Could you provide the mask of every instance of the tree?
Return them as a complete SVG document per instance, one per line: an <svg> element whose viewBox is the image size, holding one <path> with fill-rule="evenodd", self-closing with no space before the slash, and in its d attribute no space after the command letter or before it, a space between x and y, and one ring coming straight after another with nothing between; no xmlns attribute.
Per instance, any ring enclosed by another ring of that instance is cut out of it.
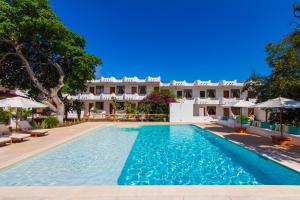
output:
<svg viewBox="0 0 300 200"><path fill-rule="evenodd" d="M47 104L52 111L56 113L61 123L64 113L64 106L61 93L64 92L72 94L86 90L85 81L94 78L95 69L97 65L101 64L100 59L90 54L86 53L84 49L86 44L84 38L68 29L58 18L52 10L47 0L0 0L0 84L10 88L18 88L27 91L30 97L40 100Z"/></svg>
<svg viewBox="0 0 300 200"><path fill-rule="evenodd" d="M299 17L300 9L300 4L294 6L294 15L297 21L296 23L296 27L293 32L288 35L280 42L276 44L270 42L266 47L266 51L268 55L266 59L268 63L272 69L272 71L265 84L265 90L264 95L268 98L272 98L280 96L300 100L300 26L299 22L300 16Z"/></svg>
<svg viewBox="0 0 300 200"><path fill-rule="evenodd" d="M154 114L169 114L169 104L175 102L176 102L175 96L176 95L172 93L172 91L165 89L163 89L158 92L155 91L148 95L140 102L139 106L139 110L147 113Z"/></svg>
<svg viewBox="0 0 300 200"><path fill-rule="evenodd" d="M250 76L245 82L243 87L242 92L247 91L248 93L248 98L256 98L261 99L262 95L262 93L265 81L266 78L260 75L255 71L253 71Z"/></svg>

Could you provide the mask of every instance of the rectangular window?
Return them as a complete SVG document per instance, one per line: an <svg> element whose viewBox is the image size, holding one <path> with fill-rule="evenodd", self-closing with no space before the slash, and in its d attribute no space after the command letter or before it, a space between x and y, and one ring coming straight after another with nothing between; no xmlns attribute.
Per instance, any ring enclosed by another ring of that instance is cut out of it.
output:
<svg viewBox="0 0 300 200"><path fill-rule="evenodd" d="M138 94L142 95L146 95L147 91L147 87L145 86L138 86Z"/></svg>
<svg viewBox="0 0 300 200"><path fill-rule="evenodd" d="M132 87L131 90L131 94L136 94L137 92L137 87Z"/></svg>
<svg viewBox="0 0 300 200"><path fill-rule="evenodd" d="M177 91L177 98L182 98L183 94L182 96L182 91Z"/></svg>
<svg viewBox="0 0 300 200"><path fill-rule="evenodd" d="M104 93L104 86L96 86L96 94L100 94Z"/></svg>
<svg viewBox="0 0 300 200"><path fill-rule="evenodd" d="M209 115L216 115L216 107L207 107L207 111Z"/></svg>
<svg viewBox="0 0 300 200"><path fill-rule="evenodd" d="M234 115L240 115L240 108L235 107L231 107L231 111L233 114Z"/></svg>
<svg viewBox="0 0 300 200"><path fill-rule="evenodd" d="M95 90L94 92L94 87L90 87L89 90L90 93L94 94Z"/></svg>
<svg viewBox="0 0 300 200"><path fill-rule="evenodd" d="M192 98L192 90L191 89L187 89L183 91L184 95L184 97L188 99Z"/></svg>
<svg viewBox="0 0 300 200"><path fill-rule="evenodd" d="M200 91L200 98L205 98L205 91Z"/></svg>
<svg viewBox="0 0 300 200"><path fill-rule="evenodd" d="M124 94L125 92L125 86L117 86L117 94L120 95Z"/></svg>
<svg viewBox="0 0 300 200"><path fill-rule="evenodd" d="M224 90L223 95L224 98L229 98L229 90Z"/></svg>
<svg viewBox="0 0 300 200"><path fill-rule="evenodd" d="M232 89L231 92L231 98L240 98L240 89Z"/></svg>
<svg viewBox="0 0 300 200"><path fill-rule="evenodd" d="M95 106L96 110L104 110L104 103L102 102L96 102L96 105Z"/></svg>
<svg viewBox="0 0 300 200"><path fill-rule="evenodd" d="M207 94L209 98L216 98L216 90L212 89L208 89L210 90L207 90Z"/></svg>
<svg viewBox="0 0 300 200"><path fill-rule="evenodd" d="M115 87L110 87L110 94L115 93Z"/></svg>

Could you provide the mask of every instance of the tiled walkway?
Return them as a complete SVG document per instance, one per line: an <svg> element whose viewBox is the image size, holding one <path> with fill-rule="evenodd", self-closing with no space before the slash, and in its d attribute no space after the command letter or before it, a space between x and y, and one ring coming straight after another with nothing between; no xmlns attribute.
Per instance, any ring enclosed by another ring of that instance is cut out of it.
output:
<svg viewBox="0 0 300 200"><path fill-rule="evenodd" d="M300 146L281 146L272 144L270 138L263 137L258 135L250 134L246 133L246 134L237 133L233 131L233 129L219 125L215 123L209 123L205 124L199 124L199 126L203 127L215 133L224 137L225 138L235 142L250 149L259 153L265 156L283 164L300 172Z"/></svg>

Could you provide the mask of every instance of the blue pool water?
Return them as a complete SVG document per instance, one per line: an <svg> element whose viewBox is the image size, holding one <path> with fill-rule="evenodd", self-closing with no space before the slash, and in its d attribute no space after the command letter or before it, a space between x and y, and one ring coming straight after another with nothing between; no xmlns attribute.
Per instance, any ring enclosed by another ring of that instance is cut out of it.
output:
<svg viewBox="0 0 300 200"><path fill-rule="evenodd" d="M217 136L204 129L189 125L148 125L137 128L120 128L113 126L97 129L74 140L6 169L0 171L0 185L4 186L11 185L125 185L255 185L259 184L274 185L282 184L291 185L300 185L300 173L294 171L276 163L242 147Z"/></svg>

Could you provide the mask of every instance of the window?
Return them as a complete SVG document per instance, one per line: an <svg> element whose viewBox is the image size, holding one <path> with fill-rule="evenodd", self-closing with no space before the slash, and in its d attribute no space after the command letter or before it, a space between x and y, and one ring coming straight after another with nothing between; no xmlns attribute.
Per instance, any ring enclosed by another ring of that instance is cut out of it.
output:
<svg viewBox="0 0 300 200"><path fill-rule="evenodd" d="M208 89L210 90L207 90L207 94L209 98L216 98L216 90L212 89Z"/></svg>
<svg viewBox="0 0 300 200"><path fill-rule="evenodd" d="M177 98L182 98L182 91L177 91Z"/></svg>
<svg viewBox="0 0 300 200"><path fill-rule="evenodd" d="M205 91L200 91L200 98L205 98Z"/></svg>
<svg viewBox="0 0 300 200"><path fill-rule="evenodd" d="M142 95L146 95L147 91L147 87L145 86L139 86L138 89L138 94Z"/></svg>
<svg viewBox="0 0 300 200"><path fill-rule="evenodd" d="M97 109L95 110L103 110L104 108L104 103L102 102L96 102L95 108Z"/></svg>
<svg viewBox="0 0 300 200"><path fill-rule="evenodd" d="M228 90L224 90L223 95L224 98L229 98L229 91Z"/></svg>
<svg viewBox="0 0 300 200"><path fill-rule="evenodd" d="M238 89L232 89L231 92L231 98L240 98L240 90Z"/></svg>
<svg viewBox="0 0 300 200"><path fill-rule="evenodd" d="M192 98L192 90L191 89L187 89L183 91L185 99L186 98Z"/></svg>
<svg viewBox="0 0 300 200"><path fill-rule="evenodd" d="M111 94L115 93L115 87L110 87L110 94Z"/></svg>
<svg viewBox="0 0 300 200"><path fill-rule="evenodd" d="M154 91L157 92L159 92L159 87L154 87Z"/></svg>
<svg viewBox="0 0 300 200"><path fill-rule="evenodd" d="M131 90L131 94L136 94L137 92L137 87L132 87Z"/></svg>
<svg viewBox="0 0 300 200"><path fill-rule="evenodd" d="M240 115L240 108L235 107L231 107L231 112L235 115Z"/></svg>
<svg viewBox="0 0 300 200"><path fill-rule="evenodd" d="M207 111L209 115L216 115L216 107L207 107Z"/></svg>
<svg viewBox="0 0 300 200"><path fill-rule="evenodd" d="M104 86L96 86L96 94L100 94L104 93Z"/></svg>
<svg viewBox="0 0 300 200"><path fill-rule="evenodd" d="M125 93L125 86L117 86L117 94L121 95Z"/></svg>
<svg viewBox="0 0 300 200"><path fill-rule="evenodd" d="M89 89L90 93L94 94L95 90L94 92L94 87L90 87Z"/></svg>

